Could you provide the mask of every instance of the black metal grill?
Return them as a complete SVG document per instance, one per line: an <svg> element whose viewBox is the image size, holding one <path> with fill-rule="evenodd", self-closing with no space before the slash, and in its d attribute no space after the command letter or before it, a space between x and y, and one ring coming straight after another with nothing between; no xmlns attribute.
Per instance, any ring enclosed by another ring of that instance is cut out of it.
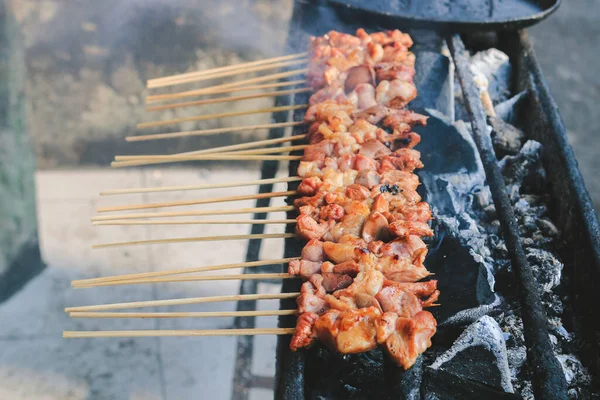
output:
<svg viewBox="0 0 600 400"><path fill-rule="evenodd" d="M565 376L560 364L554 356L548 334L548 318L541 304L537 285L522 247L517 224L486 126L486 120L466 62L463 40L468 43L492 43L508 54L514 67L513 77L514 92L528 91L521 107L524 126L528 136L543 144L542 158L550 183L552 216L563 235L560 255L565 265L564 274L568 283L566 290L572 307L570 328L578 333L582 339L579 357L595 377L600 371L599 335L596 327L595 308L599 299L598 286L600 274L600 231L597 218L566 137L565 128L552 98L525 32L501 32L482 36L453 36L446 38L458 76L475 140L497 211L515 275L528 357L527 365L536 399L567 399ZM348 366L347 370L328 372L332 375L345 374L367 389L370 397L421 399L423 390L433 389L446 393L448 398L520 398L516 395L495 391L485 386L463 381L455 376L444 376L445 371L435 371L423 366L422 360L409 371L401 371L387 359L379 349L362 355L337 357L335 366ZM332 367L325 363L333 357L320 347L306 351L289 352L289 337L278 338L277 356L276 399L317 398L312 388L319 384L318 370ZM372 26L369 20L342 20L326 2L311 2L297 1L294 8L288 41L289 51L302 51L306 45L308 35L321 35L332 29L351 33L359 26L371 31L387 28L404 28L400 26ZM239 337L233 399L246 399L253 383L264 381L250 373L253 337ZM304 242L286 238L285 257L298 256ZM417 42L443 39L430 32L410 31ZM264 162L262 169L262 178L273 177L279 165L275 162ZM247 261L257 260L261 244L257 241L249 244ZM299 283L287 279L281 288L285 292L298 291ZM257 281L247 281L241 288L241 293L255 293ZM294 327L295 316L280 317L279 327ZM252 317L235 320L235 327L253 327ZM295 308L294 300L282 300L281 308ZM283 129L270 131L270 138L282 137ZM274 122L286 121L287 115L273 115ZM262 233L264 225L254 225L251 233ZM255 302L244 302L243 309L255 309ZM286 97L276 99L278 105L288 104L290 99ZM272 191L272 186L260 186L260 193ZM267 206L268 200L258 200L257 207ZM290 162L290 173L295 173L297 164ZM296 112L295 119L302 120L303 112ZM295 218L295 212L291 212L287 218ZM296 103L306 100L297 96ZM443 335L433 340L445 340ZM260 272L254 268L247 273ZM257 220L267 215L256 215ZM357 393L357 399L365 394Z"/></svg>

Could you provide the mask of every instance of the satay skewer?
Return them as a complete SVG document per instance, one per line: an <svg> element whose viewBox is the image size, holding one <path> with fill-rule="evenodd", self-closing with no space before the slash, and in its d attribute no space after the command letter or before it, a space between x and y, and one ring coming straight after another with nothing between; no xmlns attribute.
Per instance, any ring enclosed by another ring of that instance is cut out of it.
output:
<svg viewBox="0 0 600 400"><path fill-rule="evenodd" d="M230 209L210 210L166 212L140 213L113 215L96 216L91 218L92 222L97 221L119 220L126 219L149 218L181 217L192 216L230 215L243 214L248 214L274 212L285 212L294 210L295 206L272 206L268 207L258 207L234 209Z"/></svg>
<svg viewBox="0 0 600 400"><path fill-rule="evenodd" d="M136 128L140 129L177 124L184 122L204 121L206 120L248 115L270 113L284 111L288 111L307 108L309 104L299 104L295 105L283 106L249 110L202 115L190 117L186 117L174 119L149 122L137 124Z"/></svg>
<svg viewBox="0 0 600 400"><path fill-rule="evenodd" d="M200 76L194 76L182 78L176 80L174 79L167 82L155 83L147 85L148 89L152 89L189 83L222 78L248 73L264 71L266 70L294 66L307 63L307 59L296 59L294 60L281 62L251 67L241 68L229 71L219 72L215 72L211 74L207 74Z"/></svg>
<svg viewBox="0 0 600 400"><path fill-rule="evenodd" d="M289 224L296 223L296 219L272 220L253 219L249 220L199 220L194 220L117 220L93 222L93 225L99 226L118 225L195 225L241 225L245 224L256 225L281 224Z"/></svg>
<svg viewBox="0 0 600 400"><path fill-rule="evenodd" d="M307 68L303 68L280 73L279 73L243 80L233 82L199 89L175 93L148 96L145 101L148 103L165 100L170 100L188 97L191 97L208 94L222 93L221 90L241 87L252 84L257 83L282 79L304 74L310 70Z"/></svg>
<svg viewBox="0 0 600 400"><path fill-rule="evenodd" d="M159 192L182 191L204 190L220 188L237 187L260 185L278 183L284 183L301 181L303 178L296 176L286 177L233 182L197 185L179 186L150 187L144 188L117 189L99 192L101 196L128 194L150 193Z"/></svg>
<svg viewBox="0 0 600 400"><path fill-rule="evenodd" d="M246 92L255 90L274 89L272 88L293 87L299 85L306 85L306 80L302 79L297 79L295 80L286 81L271 83L267 83L252 85L243 86L229 87L218 89L213 89L207 93L202 93L198 95L210 95L238 92ZM183 102L179 103L169 103L169 105L181 104L185 104L190 102ZM148 103L153 103L161 100L149 101L147 100ZM305 86L302 88L306 88Z"/></svg>
<svg viewBox="0 0 600 400"><path fill-rule="evenodd" d="M283 153L288 153L294 151L305 149L309 145L294 145L292 146L272 147L233 151L211 153L193 154L190 156L212 154L226 156L234 156L261 155ZM157 161L180 160L186 156L175 154L173 155L120 155L115 156L115 163L132 161L149 162Z"/></svg>
<svg viewBox="0 0 600 400"><path fill-rule="evenodd" d="M202 75L214 74L218 72L223 72L261 65L270 64L299 58L303 58L307 56L307 52L299 53L254 61L219 67L204 70L178 74L157 78L147 80L147 86L170 81L175 81L191 77L204 76Z"/></svg>
<svg viewBox="0 0 600 400"><path fill-rule="evenodd" d="M232 147L230 146L224 146L219 148L202 150L197 152L181 153L169 155L163 155L159 154L155 155L118 155L114 157L115 161L161 160L178 159L185 157L187 155L191 156L202 155L221 155L225 156L246 155L257 155L275 153L284 153L303 149L307 147L307 145L292 145L294 146L271 147L264 147L244 149L232 151L220 151L225 147ZM301 137L305 135L297 135Z"/></svg>
<svg viewBox="0 0 600 400"><path fill-rule="evenodd" d="M205 330L135 330L113 331L63 331L63 338L86 338L115 337L171 337L194 336L237 336L260 335L291 335L295 332L295 328L252 328L248 329L227 329Z"/></svg>
<svg viewBox="0 0 600 400"><path fill-rule="evenodd" d="M295 275L291 275L287 273L257 273L255 274L238 274L195 276L162 277L154 278L137 279L102 282L73 286L76 288L85 288L107 286L113 286L154 283L185 282L215 281L228 280L263 280L276 279L299 279L300 277Z"/></svg>
<svg viewBox="0 0 600 400"><path fill-rule="evenodd" d="M291 238L296 236L295 234L279 233L274 234L255 234L233 235L209 236L195 237L173 238L146 240L122 242L116 242L92 245L92 249L96 249L127 246L146 245L177 243L202 242L213 241L243 240L264 239L280 239Z"/></svg>
<svg viewBox="0 0 600 400"><path fill-rule="evenodd" d="M249 317L296 315L297 311L292 308L287 310L269 310L247 311L227 311L205 312L73 312L68 314L72 318L159 318L203 318L226 317Z"/></svg>
<svg viewBox="0 0 600 400"><path fill-rule="evenodd" d="M284 155L251 155L219 154L212 155L208 154L209 155L175 156L160 156L155 160L149 160L150 165L156 161L161 161L164 163L175 162L198 161L208 161L206 160L216 161L289 161L302 159L302 156ZM110 163L112 168L117 168L135 166L144 165L144 161L114 161Z"/></svg>
<svg viewBox="0 0 600 400"><path fill-rule="evenodd" d="M154 277L186 274L191 273L203 272L239 268L248 268L269 265L276 265L285 264L293 260L299 259L299 257L291 257L287 258L256 261L237 263L185 268L148 272L110 276L106 277L92 278L80 280L74 280L70 283L74 286L78 286L87 285L93 283L147 278Z"/></svg>
<svg viewBox="0 0 600 400"><path fill-rule="evenodd" d="M102 207L97 209L98 212L109 212L131 210L135 210L166 207L183 206L207 204L227 202L246 200L261 199L279 197L285 197L297 195L297 191L285 191L283 192L263 193L248 195L232 196L218 197L202 199L177 201L156 203L124 205L122 206Z"/></svg>
<svg viewBox="0 0 600 400"><path fill-rule="evenodd" d="M257 294L235 295L210 296L206 297L185 298L162 300L154 300L133 302L117 303L83 306L69 307L65 308L65 312L69 313L71 312L104 311L144 308L166 306L199 304L220 302L237 301L271 300L295 298L299 296L300 292L292 293L273 293Z"/></svg>
<svg viewBox="0 0 600 400"><path fill-rule="evenodd" d="M291 122L274 123L240 126L210 129L164 133L146 135L128 136L124 139L129 142L152 140L158 140L184 137L209 135L242 131L262 129L267 129L287 127L292 127L304 124L304 121L293 121Z"/></svg>
<svg viewBox="0 0 600 400"><path fill-rule="evenodd" d="M157 106L150 106L146 108L146 111L160 111L164 110L188 107L197 106L227 102L232 102L252 99L272 97L288 95L300 93L311 92L312 88L299 88L297 89L292 89L247 95L233 96L227 96L194 101L161 105Z"/></svg>

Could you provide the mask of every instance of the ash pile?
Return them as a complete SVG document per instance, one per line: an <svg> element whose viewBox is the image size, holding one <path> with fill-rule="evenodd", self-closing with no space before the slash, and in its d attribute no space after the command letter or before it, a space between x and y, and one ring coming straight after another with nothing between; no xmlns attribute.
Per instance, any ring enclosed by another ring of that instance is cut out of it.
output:
<svg viewBox="0 0 600 400"><path fill-rule="evenodd" d="M417 149L425 166L418 174L422 183L420 195L432 206L434 218L432 225L436 233L429 243L429 253L424 265L435 274L441 294L438 307L432 311L438 322L438 332L433 340L433 345L409 371L402 372L390 364L380 349L357 355L338 355L319 345L309 350L305 367L307 398L371 398L393 393L407 399L532 399L531 368L528 364L521 317L518 282L513 272L483 168L470 132L470 123L464 107L460 86L454 77L452 62L444 54L443 41L420 31L412 36L417 39L415 45L418 97L410 104L413 110L430 116L427 127L415 129L423 138ZM499 50L491 48L471 55L472 72L487 79L489 92L497 117L489 120L494 146L517 218L525 252L534 270L549 320L550 336L555 354L562 366L572 399L592 399L591 377L575 355L580 348L578 338L564 323L569 313L569 303L560 285L564 283L563 266L558 256L561 244L561 234L552 221L547 177L541 160L542 144L527 138L527 133L519 129L519 115L525 93L510 93L511 66L509 57Z"/></svg>

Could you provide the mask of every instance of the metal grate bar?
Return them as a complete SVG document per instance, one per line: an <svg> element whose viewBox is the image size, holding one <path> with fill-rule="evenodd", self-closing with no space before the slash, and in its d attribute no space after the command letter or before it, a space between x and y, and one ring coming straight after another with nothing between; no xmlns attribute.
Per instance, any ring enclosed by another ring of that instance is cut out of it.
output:
<svg viewBox="0 0 600 400"><path fill-rule="evenodd" d="M533 377L533 390L537 399L566 399L567 384L560 364L554 355L548 334L547 315L542 306L537 284L521 244L516 220L512 206L506 192L505 182L500 170L487 127L485 114L479 96L479 92L473 80L465 53L465 47L459 35L453 35L447 41L456 69L457 74L466 102L466 106L471 122L473 137L478 149L485 171L488 183L503 231L505 241L511 257L511 262L519 280L522 307L521 311L524 328L524 335L527 346L528 361Z"/></svg>

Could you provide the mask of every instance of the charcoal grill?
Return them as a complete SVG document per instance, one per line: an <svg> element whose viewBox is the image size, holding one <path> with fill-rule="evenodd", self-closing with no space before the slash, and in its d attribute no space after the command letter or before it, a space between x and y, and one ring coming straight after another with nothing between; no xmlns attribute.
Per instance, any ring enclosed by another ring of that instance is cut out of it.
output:
<svg viewBox="0 0 600 400"><path fill-rule="evenodd" d="M466 113L478 151L478 156L484 167L514 272L510 277L520 308L527 351L527 367L535 396L541 399L567 399L567 389L563 369L553 354L549 337L548 316L541 305L539 291L521 244L517 223L498 168L498 162L486 129L485 117L467 65L464 49L498 48L509 55L513 68L512 93L526 92L516 111L520 125L529 138L542 144L542 162L548 177L547 192L551 195L550 214L562 235L559 256L564 264L562 288L570 306L563 316L563 322L580 337L578 356L594 377L599 375L600 363L599 341L593 306L599 303L597 289L600 272L600 232L597 218L571 149L567 142L565 129L525 31L510 31L442 37L432 32L411 30L417 48L427 52L429 44L446 39L451 54L456 72L466 107ZM296 399L328 397L335 398L435 398L520 398L459 374L429 368L422 358L407 373L400 370L378 351L344 357L335 355L318 346L307 351L289 352L289 337L278 338L277 356L276 399ZM369 31L394 28L403 30L403 26L373 26L369 20L343 20L327 2L296 1L287 42L291 52L305 49L308 35L321 35L332 29L352 33L360 26ZM253 337L238 338L233 399L247 399L250 387L273 387L273 381L252 375L251 368ZM430 352L449 347L462 329L442 324ZM286 239L285 257L298 256L303 243L294 239ZM262 178L273 178L278 168L278 162L268 161L262 165ZM258 239L249 243L247 261L257 261L261 243ZM258 282L244 280L239 293L256 293ZM255 322L253 318L236 318L234 328L252 328ZM418 104L424 89L417 84L420 96L412 108L435 108L436 104ZM300 285L291 280L284 282L283 291L297 291ZM279 326L294 327L295 317L281 317ZM256 302L240 302L237 310L254 310ZM270 138L283 137L283 129L272 129L269 134ZM276 98L276 105L288 105L292 100L287 97ZM286 113L272 115L276 123L288 119ZM295 308L294 301L282 300L281 308ZM265 225L252 225L252 233L262 233ZM257 207L268 206L269 199L257 200ZM272 185L260 186L260 193L272 191ZM440 66L433 63L427 73L434 73ZM296 164L291 163L289 173L295 173ZM423 73L417 66L417 82ZM302 120L302 113L298 112L294 119ZM257 273L259 269L254 268L244 273ZM332 380L321 379L321 374L330 376ZM434 200L428 200L433 207L438 207ZM435 257L435 251L431 251L429 261ZM260 214L253 217L265 219L266 215ZM296 102L304 100L298 95ZM445 277L437 276L441 283Z"/></svg>

